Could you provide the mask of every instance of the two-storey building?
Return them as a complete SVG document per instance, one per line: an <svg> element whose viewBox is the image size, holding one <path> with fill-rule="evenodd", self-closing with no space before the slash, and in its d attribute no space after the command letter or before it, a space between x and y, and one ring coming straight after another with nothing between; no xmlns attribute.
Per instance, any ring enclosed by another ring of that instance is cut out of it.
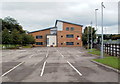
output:
<svg viewBox="0 0 120 84"><path fill-rule="evenodd" d="M60 20L56 20L55 25L55 27L52 27L36 31L30 32L29 34L33 35L35 38L35 42L34 46L55 46L62 47L66 47L75 46L73 47L78 46L82 46L82 27L84 26L77 24L73 23Z"/></svg>

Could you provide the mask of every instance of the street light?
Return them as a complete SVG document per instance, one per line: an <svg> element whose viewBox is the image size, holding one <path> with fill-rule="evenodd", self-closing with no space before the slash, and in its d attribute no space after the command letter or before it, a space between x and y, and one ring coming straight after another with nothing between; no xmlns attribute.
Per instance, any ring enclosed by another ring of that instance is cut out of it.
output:
<svg viewBox="0 0 120 84"><path fill-rule="evenodd" d="M88 34L87 32L88 36L88 50L89 48L89 27L87 27L87 30Z"/></svg>
<svg viewBox="0 0 120 84"><path fill-rule="evenodd" d="M101 41L101 58L103 58L103 8L105 8L104 4L103 6L103 1L101 4L101 27L102 25L101 29L102 27L102 31L101 38L102 36Z"/></svg>
<svg viewBox="0 0 120 84"><path fill-rule="evenodd" d="M95 9L95 17L96 29L97 31L97 10L99 9Z"/></svg>
<svg viewBox="0 0 120 84"><path fill-rule="evenodd" d="M91 22L91 52L92 50L92 20Z"/></svg>
<svg viewBox="0 0 120 84"><path fill-rule="evenodd" d="M97 30L97 10L99 9L95 9L95 20L96 32ZM96 36L96 43L97 41L97 34Z"/></svg>

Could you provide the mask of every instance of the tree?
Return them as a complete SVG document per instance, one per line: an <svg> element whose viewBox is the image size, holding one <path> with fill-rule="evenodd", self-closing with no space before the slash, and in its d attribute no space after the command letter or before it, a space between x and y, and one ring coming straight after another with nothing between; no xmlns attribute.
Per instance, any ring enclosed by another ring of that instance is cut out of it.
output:
<svg viewBox="0 0 120 84"><path fill-rule="evenodd" d="M11 16L8 16L4 18L4 21L9 23L10 24L14 24L12 25L18 24L18 25L20 24L16 21L18 20L14 20L16 19L9 17Z"/></svg>
<svg viewBox="0 0 120 84"><path fill-rule="evenodd" d="M19 32L20 31L18 31L15 29L14 29L11 34L12 34L12 44L16 44L14 45L19 44L23 43L22 42L22 37Z"/></svg>
<svg viewBox="0 0 120 84"><path fill-rule="evenodd" d="M22 43L23 45L30 44L34 44L35 40L33 36L29 35L24 33L23 35L22 33Z"/></svg>
<svg viewBox="0 0 120 84"><path fill-rule="evenodd" d="M0 26L2 26L2 28L1 28L3 33L2 36L3 34L2 39L3 39L2 43L5 44L15 44L13 45L21 44L19 45L23 44L24 45L29 44L33 44L35 42L34 37L33 37L30 35L26 34L26 33L25 29L24 31L21 25L18 25L20 24L16 21L18 20L15 20L15 19L8 16L9 17L6 17L3 19L0 18Z"/></svg>
<svg viewBox="0 0 120 84"><path fill-rule="evenodd" d="M8 16L9 17L6 17L2 20L1 18L2 22L2 30L6 28L11 32L15 29L19 31L22 35L22 33L26 33L25 32L22 27L17 21L16 19L15 21L15 19Z"/></svg>
<svg viewBox="0 0 120 84"><path fill-rule="evenodd" d="M12 42L11 35L9 32L10 31L6 28L5 28L2 33L2 44L10 44Z"/></svg>
<svg viewBox="0 0 120 84"><path fill-rule="evenodd" d="M85 27L82 38L83 40L83 45L88 45L86 44L91 43L91 38L93 43L96 38L96 30L95 29L90 26L87 27ZM91 36L91 31L92 33L92 39ZM92 28L92 32L91 29L91 27ZM89 41L88 39L89 37Z"/></svg>

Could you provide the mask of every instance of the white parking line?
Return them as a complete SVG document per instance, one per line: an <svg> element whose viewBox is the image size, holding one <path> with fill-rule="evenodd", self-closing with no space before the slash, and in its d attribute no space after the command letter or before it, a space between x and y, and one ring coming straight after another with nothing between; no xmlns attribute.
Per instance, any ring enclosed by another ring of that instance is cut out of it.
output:
<svg viewBox="0 0 120 84"><path fill-rule="evenodd" d="M46 61L45 61L42 68L41 75L39 76L43 76L44 71L45 67Z"/></svg>
<svg viewBox="0 0 120 84"><path fill-rule="evenodd" d="M83 75L71 64L68 60L67 62L77 73L81 76Z"/></svg>
<svg viewBox="0 0 120 84"><path fill-rule="evenodd" d="M1 77L5 76L6 75L18 67L24 63L25 62L22 62L20 63L8 71L4 73Z"/></svg>
<svg viewBox="0 0 120 84"><path fill-rule="evenodd" d="M35 66L40 62L38 62L34 64Z"/></svg>
<svg viewBox="0 0 120 84"><path fill-rule="evenodd" d="M31 56L28 57L31 58L35 55L31 55Z"/></svg>
<svg viewBox="0 0 120 84"><path fill-rule="evenodd" d="M75 55L78 57L79 57L79 55Z"/></svg>
<svg viewBox="0 0 120 84"><path fill-rule="evenodd" d="M47 51L46 57L48 57L49 49L49 47Z"/></svg>
<svg viewBox="0 0 120 84"><path fill-rule="evenodd" d="M58 51L60 50L57 50L63 58L64 56L64 54L63 56L61 52Z"/></svg>

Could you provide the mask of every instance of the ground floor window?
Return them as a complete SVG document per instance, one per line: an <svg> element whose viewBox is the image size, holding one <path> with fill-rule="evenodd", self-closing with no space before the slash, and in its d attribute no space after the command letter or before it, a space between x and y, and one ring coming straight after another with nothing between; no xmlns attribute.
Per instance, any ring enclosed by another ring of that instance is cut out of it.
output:
<svg viewBox="0 0 120 84"><path fill-rule="evenodd" d="M74 42L66 42L66 45L74 45Z"/></svg>
<svg viewBox="0 0 120 84"><path fill-rule="evenodd" d="M63 43L60 44L63 45Z"/></svg>
<svg viewBox="0 0 120 84"><path fill-rule="evenodd" d="M79 45L79 43L76 44Z"/></svg>
<svg viewBox="0 0 120 84"><path fill-rule="evenodd" d="M36 42L36 45L43 45L43 42Z"/></svg>

